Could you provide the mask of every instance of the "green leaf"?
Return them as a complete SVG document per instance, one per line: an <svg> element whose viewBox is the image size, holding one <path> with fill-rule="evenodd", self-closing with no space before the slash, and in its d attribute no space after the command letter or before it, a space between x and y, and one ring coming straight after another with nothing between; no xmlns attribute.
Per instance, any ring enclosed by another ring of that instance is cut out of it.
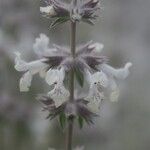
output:
<svg viewBox="0 0 150 150"><path fill-rule="evenodd" d="M65 128L66 122L66 117L64 113L61 113L59 117L60 124L63 130Z"/></svg>
<svg viewBox="0 0 150 150"><path fill-rule="evenodd" d="M68 21L70 19L67 17L61 17L59 18L58 18L52 22L52 25L51 23L50 28L54 28L56 26Z"/></svg>
<svg viewBox="0 0 150 150"><path fill-rule="evenodd" d="M75 75L78 82L81 87L83 87L84 83L84 76L82 72L78 69L76 67L75 71Z"/></svg>
<svg viewBox="0 0 150 150"><path fill-rule="evenodd" d="M80 129L82 129L84 124L84 119L83 118L79 116L78 119L78 121Z"/></svg>

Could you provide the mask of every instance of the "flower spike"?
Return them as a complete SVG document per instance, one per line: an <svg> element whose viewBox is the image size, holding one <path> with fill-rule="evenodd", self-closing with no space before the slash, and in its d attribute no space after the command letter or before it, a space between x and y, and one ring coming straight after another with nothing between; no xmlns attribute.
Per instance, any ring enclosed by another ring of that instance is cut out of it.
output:
<svg viewBox="0 0 150 150"><path fill-rule="evenodd" d="M124 67L116 69L109 65L108 64L108 58L102 55L102 51L104 47L103 44L91 41L77 47L76 44L76 25L80 22L84 22L93 25L98 16L96 13L100 10L101 6L100 4L100 0L73 0L69 3L65 2L62 0L46 0L46 5L41 7L40 6L40 11L43 16L47 18L53 19L50 27L52 28L58 25L69 21L71 25L71 44L69 48L53 44L53 48L49 48L50 40L45 34L41 33L35 40L33 47L34 52L38 55L39 59L29 62L24 61L21 57L21 55L19 52L15 52L15 64L14 68L18 71L24 73L20 80L19 84L21 92L29 91L33 77L33 75L38 74L45 80L50 87L49 92L45 95L39 95L37 99L43 104L43 111L48 111L48 116L45 118L51 120L57 117L59 117L60 124L63 129L66 127L66 123L68 123L67 148L68 150L72 149L72 133L75 119L77 120L80 128L82 128L85 122L90 125L90 124L94 124L94 118L99 116L98 114L105 99L110 99L110 101L115 102L118 100L119 94L119 89L116 81L126 79L130 73L130 68L133 64L129 62L124 65ZM84 91L86 93L81 93L81 88L85 87L84 81L88 82L87 83L88 89ZM77 147L73 150L84 150L83 146ZM75 88L76 84L75 79L79 86L76 92ZM50 148L48 150L54 150L56 149Z"/></svg>

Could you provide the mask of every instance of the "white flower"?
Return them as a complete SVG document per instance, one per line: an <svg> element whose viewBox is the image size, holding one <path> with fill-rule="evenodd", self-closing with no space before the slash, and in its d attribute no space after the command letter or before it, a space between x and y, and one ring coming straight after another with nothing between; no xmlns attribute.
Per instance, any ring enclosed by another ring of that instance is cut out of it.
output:
<svg viewBox="0 0 150 150"><path fill-rule="evenodd" d="M46 81L49 85L53 85L54 83L61 84L63 83L65 76L65 72L64 68L60 68L62 69L49 69L47 72L46 77Z"/></svg>
<svg viewBox="0 0 150 150"><path fill-rule="evenodd" d="M90 88L89 93L86 99L89 101L88 106L92 111L98 112L101 104L101 102L104 98L103 89L106 88L107 88L108 84L108 80L106 75L101 71L102 72L97 72L93 74L91 74L88 70L87 73L87 79L90 85Z"/></svg>
<svg viewBox="0 0 150 150"><path fill-rule="evenodd" d="M47 73L46 78L46 82L50 85L54 85L54 87L48 94L48 96L52 98L54 100L56 108L57 107L58 107L63 103L68 100L68 99L70 95L69 91L65 88L63 83L65 76L65 72L64 68L60 68L62 69L50 69Z"/></svg>
<svg viewBox="0 0 150 150"><path fill-rule="evenodd" d="M109 81L108 89L110 93L110 100L113 101L118 101L119 93L119 89L115 81L115 79L121 79L119 80L123 79L122 80L126 78L127 78L127 77L129 74L129 69L132 65L132 63L128 62L130 63L128 63L123 67L125 68L122 68L116 69L106 64L102 64L100 68L107 76Z"/></svg>
<svg viewBox="0 0 150 150"><path fill-rule="evenodd" d="M110 77L109 80L109 84L108 88L109 98L111 102L117 102L119 97L120 93L119 89L113 77Z"/></svg>
<svg viewBox="0 0 150 150"><path fill-rule="evenodd" d="M19 83L20 87L20 91L22 92L29 91L29 87L31 86L32 76L32 75L28 70L28 72L24 74L20 80L20 85Z"/></svg>
<svg viewBox="0 0 150 150"><path fill-rule="evenodd" d="M99 53L103 50L104 46L103 44L99 43L95 43L88 46L90 47L87 48L91 49L94 49L93 52L98 53Z"/></svg>
<svg viewBox="0 0 150 150"><path fill-rule="evenodd" d="M54 89L49 92L48 95L50 97L54 100L56 108L57 107L58 107L63 103L68 100L70 94L68 90L66 89L65 88L63 84L55 84Z"/></svg>
<svg viewBox="0 0 150 150"><path fill-rule="evenodd" d="M107 64L102 64L101 67L102 71L106 73L107 75L116 77L118 79L125 79L129 74L129 69L132 65L131 61L130 63L129 61L128 64L127 62L123 68L116 69L112 67Z"/></svg>
<svg viewBox="0 0 150 150"><path fill-rule="evenodd" d="M21 54L18 52L14 53L16 54L15 63L15 69L20 72L25 72L25 73L21 79L20 80L20 91L24 92L29 91L29 88L31 84L32 78L33 75L38 73L42 76L44 76L45 73L46 75L46 70L48 66L48 65L42 62L46 59L42 59L34 61L28 63L21 59Z"/></svg>
<svg viewBox="0 0 150 150"><path fill-rule="evenodd" d="M51 56L54 51L56 51L56 49L51 49L47 46L49 46L49 39L45 34L41 33L39 37L35 39L35 43L33 45L33 49L36 54L40 56Z"/></svg>
<svg viewBox="0 0 150 150"><path fill-rule="evenodd" d="M99 110L101 102L104 98L106 93L108 92L110 96L110 101L114 102L118 100L119 94L119 89L115 81L115 79L125 79L129 74L129 69L132 65L132 63L128 63L123 67L125 68L116 69L106 64L102 64L99 69L102 71L98 72L97 72L93 74L92 74L88 71L86 72L87 78L88 83L89 81L90 87L89 93L86 99L89 101L88 106L91 110L96 112Z"/></svg>
<svg viewBox="0 0 150 150"><path fill-rule="evenodd" d="M56 15L56 13L53 6L49 5L51 6L41 7L40 8L40 12L43 13L47 14L48 15L52 16Z"/></svg>

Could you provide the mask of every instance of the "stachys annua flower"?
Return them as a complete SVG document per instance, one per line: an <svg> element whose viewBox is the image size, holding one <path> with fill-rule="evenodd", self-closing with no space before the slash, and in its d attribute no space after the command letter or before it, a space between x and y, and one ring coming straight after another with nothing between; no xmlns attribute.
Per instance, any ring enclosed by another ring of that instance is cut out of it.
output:
<svg viewBox="0 0 150 150"><path fill-rule="evenodd" d="M25 61L21 59L21 54L18 52L14 53L16 54L15 65L15 69L20 72L25 72L21 79L20 80L20 91L24 92L29 90L29 88L31 85L31 83L33 75L37 74L38 73L42 76L44 75L47 69L48 65L44 63L45 59L36 60L31 62L25 62Z"/></svg>
<svg viewBox="0 0 150 150"><path fill-rule="evenodd" d="M86 99L89 101L88 105L90 109L94 110L97 112L99 109L102 101L105 97L105 94L106 92L109 93L110 97L109 95L110 102L111 100L113 102L118 100L119 94L119 89L115 81L115 79L117 80L121 79L125 79L129 74L129 68L133 65L130 62L126 64L124 68L116 69L112 67L107 64L102 64L99 68L100 71L92 74L88 70L87 73L87 79L90 85L89 92L89 93Z"/></svg>
<svg viewBox="0 0 150 150"><path fill-rule="evenodd" d="M46 81L49 85L53 85L54 87L49 93L48 91L48 96L50 96L54 101L55 102L55 106L58 107L63 103L68 100L69 96L70 95L68 90L65 88L63 83L64 81L65 76L65 72L64 68L59 68L61 69L49 69L46 76Z"/></svg>

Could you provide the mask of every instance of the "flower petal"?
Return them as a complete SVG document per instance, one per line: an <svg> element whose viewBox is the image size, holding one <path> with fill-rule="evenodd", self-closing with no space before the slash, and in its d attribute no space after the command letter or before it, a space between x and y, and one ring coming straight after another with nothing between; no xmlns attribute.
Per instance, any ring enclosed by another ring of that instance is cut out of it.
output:
<svg viewBox="0 0 150 150"><path fill-rule="evenodd" d="M93 112L97 112L95 113L99 112L100 107L101 103L104 98L103 92L98 89L99 87L99 85L97 84L94 84L90 85L90 88L89 93L87 97L84 99L86 100L90 103L88 103L88 108Z"/></svg>
<svg viewBox="0 0 150 150"><path fill-rule="evenodd" d="M98 113L100 110L100 106L101 102L96 102L90 101L87 105L90 111L95 112L93 113Z"/></svg>
<svg viewBox="0 0 150 150"><path fill-rule="evenodd" d="M49 69L47 72L46 77L47 78L45 78L47 83L50 85L54 84L58 79L57 75L56 76L57 72L56 74L56 70L53 69Z"/></svg>
<svg viewBox="0 0 150 150"><path fill-rule="evenodd" d="M49 43L49 39L45 34L41 33L40 36L41 37L36 38L35 43L33 45L33 49L35 52L37 54L41 56L45 54L43 53L49 49L48 47Z"/></svg>
<svg viewBox="0 0 150 150"><path fill-rule="evenodd" d="M22 55L18 52L14 53L16 54L15 63L15 69L18 71L30 71L31 74L35 74L48 67L49 66L45 63L42 63L47 59L42 59L34 61L32 61L28 63L22 60L20 56Z"/></svg>
<svg viewBox="0 0 150 150"><path fill-rule="evenodd" d="M20 52L15 52L16 57L15 60L15 69L20 72L23 71L27 71L28 67L27 69L27 62L25 62L25 61L21 59L21 55Z"/></svg>
<svg viewBox="0 0 150 150"><path fill-rule="evenodd" d="M61 70L55 69L49 69L49 70L46 75L46 81L49 85L53 85L55 82L59 84L59 83L62 84L65 77L65 72L63 68L59 69Z"/></svg>
<svg viewBox="0 0 150 150"><path fill-rule="evenodd" d="M45 63L43 63L45 59L41 59L39 60L38 60L27 63L28 70L32 73L30 74L34 74L33 75L47 68L49 66Z"/></svg>
<svg viewBox="0 0 150 150"><path fill-rule="evenodd" d="M45 78L46 77L47 69L44 69L40 71L39 74L41 78Z"/></svg>
<svg viewBox="0 0 150 150"><path fill-rule="evenodd" d="M109 87L110 89L110 101L115 102L119 101L118 100L118 99L120 92L118 87L115 81L113 80L115 79L110 79Z"/></svg>
<svg viewBox="0 0 150 150"><path fill-rule="evenodd" d="M85 72L86 80L90 83L91 83L92 77L92 75L89 70L85 70Z"/></svg>
<svg viewBox="0 0 150 150"><path fill-rule="evenodd" d="M102 71L109 75L109 76L113 76L117 78L118 79L125 79L129 74L129 69L132 65L133 64L129 62L129 63L126 64L124 68L116 69L106 64L103 64L101 67Z"/></svg>
<svg viewBox="0 0 150 150"><path fill-rule="evenodd" d="M92 75L89 75L91 74L87 72L87 77L89 80L91 85L98 84L99 84L103 87L107 87L108 83L108 80L106 74L101 71L99 72L97 72Z"/></svg>
<svg viewBox="0 0 150 150"><path fill-rule="evenodd" d="M56 13L53 6L50 5L45 7L40 7L40 12L43 13L48 14L46 15L54 16Z"/></svg>
<svg viewBox="0 0 150 150"><path fill-rule="evenodd" d="M23 76L20 80L20 90L21 92L25 92L29 91L29 87L31 86L32 76L32 75L28 70L28 72L23 75Z"/></svg>
<svg viewBox="0 0 150 150"><path fill-rule="evenodd" d="M56 84L53 90L51 90L48 94L48 96L52 98L54 100L56 108L57 107L58 107L63 103L68 100L68 99L70 95L69 91L66 89L65 88L63 85L57 84L59 85Z"/></svg>

